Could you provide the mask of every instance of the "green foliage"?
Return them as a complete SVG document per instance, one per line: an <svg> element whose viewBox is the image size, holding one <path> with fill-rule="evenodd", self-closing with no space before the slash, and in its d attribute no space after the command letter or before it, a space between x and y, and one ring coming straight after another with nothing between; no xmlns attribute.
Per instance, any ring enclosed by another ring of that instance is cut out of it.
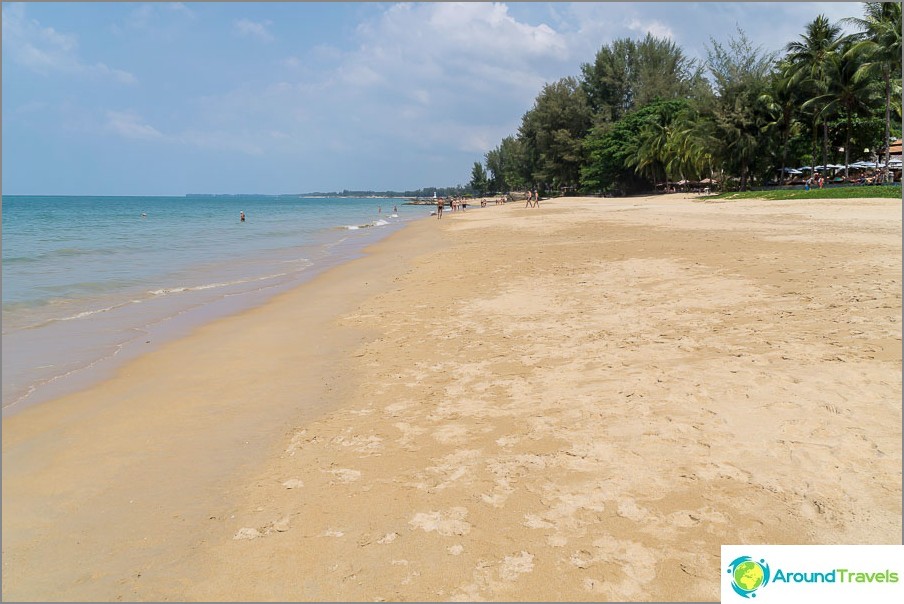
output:
<svg viewBox="0 0 904 604"><path fill-rule="evenodd" d="M887 198L900 200L902 191L900 186L888 185L876 186L854 185L850 186L831 187L824 189L812 189L808 191L801 189L781 189L766 191L731 192L705 197L706 201L717 200L763 199L768 200L825 199Z"/></svg>
<svg viewBox="0 0 904 604"><path fill-rule="evenodd" d="M846 54L854 57L860 64L856 76L861 78L880 77L884 83L885 97L885 129L883 144L887 143L892 132L891 121L892 108L895 107L899 120L901 116L900 101L902 62L902 6L900 2L869 2L864 4L864 19L845 19L863 31L850 37L854 43ZM897 88L896 101L892 102L892 92ZM886 145L885 162L889 157L889 151Z"/></svg>
<svg viewBox="0 0 904 604"><path fill-rule="evenodd" d="M583 142L587 159L581 171L581 185L584 190L595 192L617 191L627 193L649 188L652 183L653 170L647 170L648 164L658 161L659 155L652 151L653 144L650 140L650 133L682 112L689 110L689 103L685 100L656 101L628 115L614 124L603 124L594 128ZM653 153L648 159L643 153Z"/></svg>
<svg viewBox="0 0 904 604"><path fill-rule="evenodd" d="M566 78L544 86L531 109L524 114L517 133L486 154L489 186L501 190L536 186L557 188L578 183L584 191L629 193L649 190L659 183L712 178L720 182L738 182L741 190L753 183L774 179L788 167L873 159L877 150L882 156L890 135L901 132L901 3L864 3L864 18L846 20L861 31L844 38L841 28L821 14L805 25L802 34L786 46L780 58L755 46L741 30L724 44L712 39L704 64L689 60L675 43L648 35L639 40L619 39L600 48L592 63L581 64L581 79ZM711 79L701 76L705 66Z"/></svg>
<svg viewBox="0 0 904 604"><path fill-rule="evenodd" d="M583 157L582 141L590 129L591 114L584 91L575 78L568 77L544 86L533 107L523 117L519 133L524 149L521 178L527 183L544 183L556 189L561 186L572 186L578 183Z"/></svg>
<svg viewBox="0 0 904 604"><path fill-rule="evenodd" d="M583 78L581 84L587 96L588 103L598 121L616 122L633 110L646 105L656 99L671 99L684 98L705 86L700 69L696 62L685 57L682 50L671 40L657 38L649 34L642 40L618 39L600 49L597 53L594 63L581 64Z"/></svg>
<svg viewBox="0 0 904 604"><path fill-rule="evenodd" d="M740 175L740 185L742 190L746 189L751 171L759 157L764 128L769 121L770 108L763 98L767 93L774 60L773 56L752 45L744 33L739 29L737 37L730 40L727 48L713 40L708 52L707 63L716 85L717 100L712 114L716 135L713 141L718 141L718 149L714 149L721 157L721 167L731 173Z"/></svg>
<svg viewBox="0 0 904 604"><path fill-rule="evenodd" d="M474 162L472 170L472 175L469 187L471 191L477 194L485 194L488 189L488 177L483 165L479 162Z"/></svg>
<svg viewBox="0 0 904 604"><path fill-rule="evenodd" d="M529 174L530 170L526 166L526 160L524 146L521 140L509 135L503 139L500 145L486 154L486 163L489 174L489 186L491 190L503 192L527 187L528 180L523 174Z"/></svg>

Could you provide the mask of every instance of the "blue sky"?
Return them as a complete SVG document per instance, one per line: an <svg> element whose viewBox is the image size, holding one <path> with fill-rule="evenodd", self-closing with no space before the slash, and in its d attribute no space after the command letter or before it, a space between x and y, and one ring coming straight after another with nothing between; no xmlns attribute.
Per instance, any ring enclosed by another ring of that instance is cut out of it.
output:
<svg viewBox="0 0 904 604"><path fill-rule="evenodd" d="M591 62L599 48L617 38L652 34L673 39L691 57L704 59L710 38L725 43L738 27L765 50L777 50L802 33L806 23L822 13L834 20L863 14L860 3L307 3L4 3L2 6L2 190L3 194L176 195L187 193L290 193L352 189L406 189L467 183L473 163L516 129L544 83L580 73L580 63Z"/></svg>

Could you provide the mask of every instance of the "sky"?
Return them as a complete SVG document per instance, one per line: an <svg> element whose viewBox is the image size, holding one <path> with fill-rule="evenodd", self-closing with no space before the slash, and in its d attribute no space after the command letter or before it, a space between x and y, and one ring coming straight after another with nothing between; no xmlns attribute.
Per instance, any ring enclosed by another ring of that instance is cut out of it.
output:
<svg viewBox="0 0 904 604"><path fill-rule="evenodd" d="M861 3L809 2L679 2L341 3L330 2L42 3L2 4L2 193L25 195L180 195L194 193L243 193L282 194L352 190L406 190L468 183L473 164L516 130L545 83L580 74L581 63L592 63L598 50L616 39L651 34L673 40L689 57L704 61L712 40L724 44L740 29L765 51L778 51L801 34L806 24L821 13L833 20L863 16Z"/></svg>

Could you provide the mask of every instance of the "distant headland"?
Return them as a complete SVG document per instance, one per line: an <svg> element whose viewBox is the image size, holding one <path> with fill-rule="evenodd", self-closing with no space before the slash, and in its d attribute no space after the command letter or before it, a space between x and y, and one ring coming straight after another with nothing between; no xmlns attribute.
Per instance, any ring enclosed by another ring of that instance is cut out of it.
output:
<svg viewBox="0 0 904 604"><path fill-rule="evenodd" d="M462 196L470 192L467 188L460 185L452 187L427 187L416 190L395 191L391 190L382 191L368 190L349 190L326 192L315 192L284 194L266 194L244 193L227 194L205 193L191 193L185 194L185 198L204 198L223 197L232 198L255 197L296 199L301 198L393 198L402 199L433 198L434 194L439 197Z"/></svg>

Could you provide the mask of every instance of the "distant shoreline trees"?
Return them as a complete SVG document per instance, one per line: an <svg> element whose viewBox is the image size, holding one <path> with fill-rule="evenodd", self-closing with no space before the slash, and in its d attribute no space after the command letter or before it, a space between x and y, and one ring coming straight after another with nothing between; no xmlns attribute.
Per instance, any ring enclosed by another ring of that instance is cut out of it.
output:
<svg viewBox="0 0 904 604"><path fill-rule="evenodd" d="M864 2L864 17L843 20L860 30L847 36L823 15L817 16L797 39L788 43L781 54L766 52L752 44L741 29L725 45L711 39L705 62L689 59L674 42L649 35L639 40L619 39L600 48L592 63L581 64L581 77L567 77L545 85L522 119L518 130L485 155L486 169L477 161L472 172L472 184L484 184L492 192L537 186L550 192L568 189L585 192L622 194L652 190L663 183L710 178L746 190L751 184L783 179L788 167L853 161L884 152L887 164L890 137L901 134L901 105L893 100L901 95L901 2Z"/></svg>

